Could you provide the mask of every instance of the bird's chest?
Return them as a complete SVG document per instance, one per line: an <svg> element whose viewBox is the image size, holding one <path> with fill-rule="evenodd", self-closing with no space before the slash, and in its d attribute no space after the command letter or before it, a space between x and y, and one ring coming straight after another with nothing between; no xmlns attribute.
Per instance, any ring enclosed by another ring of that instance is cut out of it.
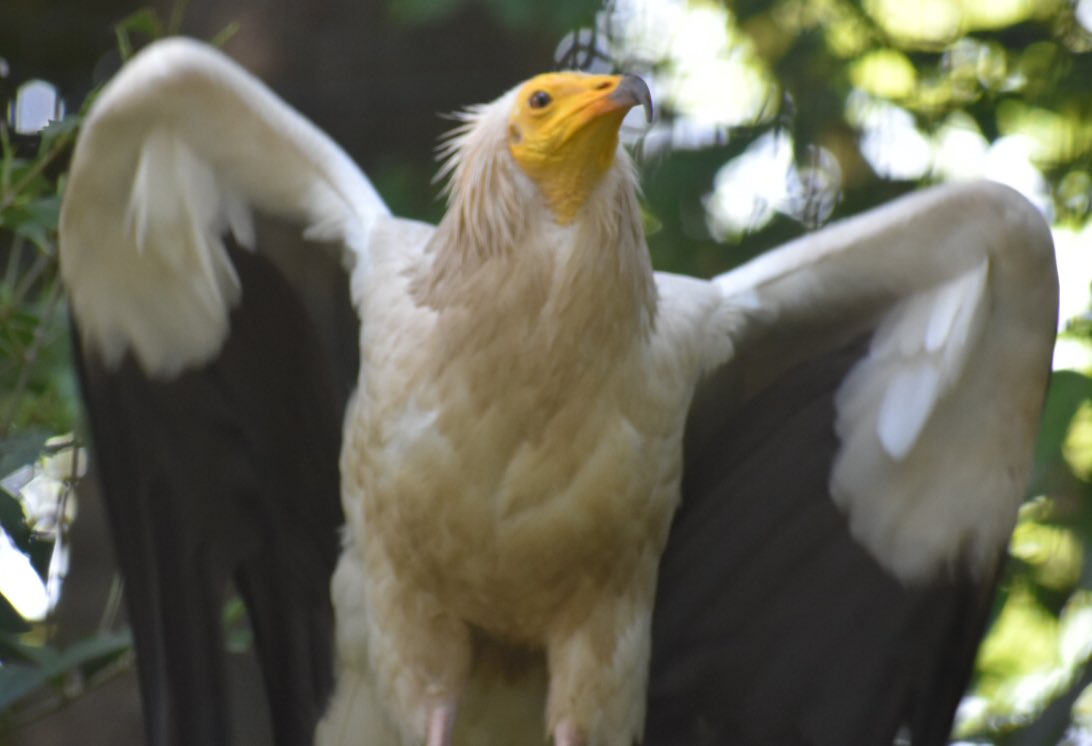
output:
<svg viewBox="0 0 1092 746"><path fill-rule="evenodd" d="M401 385L385 390L366 386L350 411L344 465L347 490L358 498L366 537L413 582L422 585L470 621L487 620L499 634L534 637L536 628L573 598L623 584L643 556L660 552L677 496L681 454L681 424L677 400L650 385L633 359L607 366L592 360L576 360L564 371L526 349L515 355L487 354L414 373L404 368ZM387 371L373 370L372 381L399 381Z"/></svg>

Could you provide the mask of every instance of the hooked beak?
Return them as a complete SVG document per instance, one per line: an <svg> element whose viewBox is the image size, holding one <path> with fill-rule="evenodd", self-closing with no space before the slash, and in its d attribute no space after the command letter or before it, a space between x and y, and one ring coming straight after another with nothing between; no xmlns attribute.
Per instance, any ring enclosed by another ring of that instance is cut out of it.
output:
<svg viewBox="0 0 1092 746"><path fill-rule="evenodd" d="M612 102L627 108L640 104L644 108L646 122L651 123L653 116L653 108L651 95L648 87L642 79L634 75L626 74L621 79L617 86L609 97Z"/></svg>

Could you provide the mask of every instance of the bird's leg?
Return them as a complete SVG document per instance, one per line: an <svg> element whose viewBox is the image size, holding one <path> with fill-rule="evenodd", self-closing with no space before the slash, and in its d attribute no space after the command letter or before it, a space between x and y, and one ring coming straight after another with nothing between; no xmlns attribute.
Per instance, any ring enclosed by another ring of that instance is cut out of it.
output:
<svg viewBox="0 0 1092 746"><path fill-rule="evenodd" d="M451 746L456 710L454 704L443 704L433 708L429 717L428 730L426 742L427 746Z"/></svg>
<svg viewBox="0 0 1092 746"><path fill-rule="evenodd" d="M382 559L365 551L366 614L368 619L368 653L378 690L393 721L400 724L405 735L417 742L433 746L450 746L458 699L464 687L469 670L471 655L470 637L466 624L450 613L434 595L399 577L393 567L382 565Z"/></svg>
<svg viewBox="0 0 1092 746"><path fill-rule="evenodd" d="M586 746L587 741L572 722L568 720L564 720L555 728L554 735L554 742L555 746Z"/></svg>
<svg viewBox="0 0 1092 746"><path fill-rule="evenodd" d="M650 653L651 609L656 564L652 558L650 576L638 579L620 593L616 591L599 600L594 608L581 614L579 622L572 627L559 629L546 643L550 679L547 706L547 725L553 735L555 746L629 746L640 740L643 728L648 664Z"/></svg>

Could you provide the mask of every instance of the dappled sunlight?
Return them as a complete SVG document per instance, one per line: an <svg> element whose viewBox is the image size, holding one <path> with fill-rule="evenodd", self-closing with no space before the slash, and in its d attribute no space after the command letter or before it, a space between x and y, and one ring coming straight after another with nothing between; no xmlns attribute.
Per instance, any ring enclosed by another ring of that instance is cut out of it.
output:
<svg viewBox="0 0 1092 746"><path fill-rule="evenodd" d="M929 48L943 45L966 33L978 30L1003 28L1050 12L1056 0L917 0L911 3L900 0L868 0L864 5L877 21L885 33L907 45Z"/></svg>
<svg viewBox="0 0 1092 746"><path fill-rule="evenodd" d="M672 63L661 78L666 102L680 114L701 124L735 126L762 121L774 89L773 83L756 59L748 39L735 28L726 9L696 5L683 15L675 31L677 42L672 51Z"/></svg>
<svg viewBox="0 0 1092 746"><path fill-rule="evenodd" d="M976 668L979 678L973 693L965 697L958 712L955 733L966 736L1030 722L1041 712L1047 702L1071 688L1092 655L1092 591L1078 590L1085 561L1081 539L1073 529L1056 524L1056 502L1041 495L1022 506L1010 546L1010 554L1029 569L1013 579L1000 614L979 651ZM1064 453L1075 473L1087 475L1092 464L1092 410L1086 405L1071 426ZM1067 599L1056 617L1047 607L1034 588L1045 589Z"/></svg>
<svg viewBox="0 0 1092 746"><path fill-rule="evenodd" d="M725 164L716 174L713 191L703 198L710 234L719 241L734 241L744 234L758 230L770 222L776 213L782 213L809 227L817 227L827 221L837 204L841 188L841 170L837 160L829 150L815 146L808 148L809 157L805 163L795 164L792 138L785 132L776 130L762 136L752 143L743 154Z"/></svg>
<svg viewBox="0 0 1092 746"><path fill-rule="evenodd" d="M1005 101L998 107L997 114L999 130L1003 135L1021 135L1027 138L1031 146L1030 156L1040 163L1053 163L1069 161L1092 151L1092 122L1085 112L1077 111L1066 113L1030 106L1014 101Z"/></svg>
<svg viewBox="0 0 1092 746"><path fill-rule="evenodd" d="M896 50L884 49L864 54L849 66L850 81L857 88L872 95L892 99L905 98L913 94L918 82L916 70L906 55Z"/></svg>
<svg viewBox="0 0 1092 746"><path fill-rule="evenodd" d="M1058 648L1059 620L1037 604L1028 587L1021 585L1010 590L1009 598L995 624L992 632L980 648L978 668L982 677L976 690L992 700L992 707L979 714L986 716L995 715L1001 712L1017 717L1031 715L1036 702L1041 702L1045 695L1063 683L1057 673L1061 659ZM972 729L975 724L963 722L961 729Z"/></svg>
<svg viewBox="0 0 1092 746"><path fill-rule="evenodd" d="M1047 525L1031 520L1025 520L1018 525L1013 535L1010 546L1010 554L1032 567L1037 582L1041 585L1060 591L1068 591L1077 585L1080 579L1084 555L1080 542L1072 531L1059 527Z"/></svg>
<svg viewBox="0 0 1092 746"><path fill-rule="evenodd" d="M1029 138L1021 135L1011 135L994 140L985 157L982 177L1005 184L1020 192L1039 209L1049 221L1053 216L1053 209L1048 186L1042 172L1033 161L1034 145Z"/></svg>
<svg viewBox="0 0 1092 746"><path fill-rule="evenodd" d="M1063 614L1059 645L1060 657L1065 665L1073 669L1087 661L1092 654L1092 594L1088 591L1077 591L1071 598Z"/></svg>
<svg viewBox="0 0 1092 746"><path fill-rule="evenodd" d="M1085 371L1092 370L1092 347L1086 342L1081 339L1062 337L1058 338L1055 345L1052 363L1052 370L1062 370Z"/></svg>
<svg viewBox="0 0 1092 746"><path fill-rule="evenodd" d="M989 636L980 650L977 668L981 676L975 694L966 697L959 710L956 733L968 735L1005 723L1018 724L1034 718L1048 701L1068 689L1092 653L1092 594L1080 590L1071 596L1057 619L1041 605L1024 581L1010 589L1006 603ZM1059 554L1039 545L1032 556L1021 557L1037 569L1041 563L1057 562ZM1047 529L1025 515L1020 528ZM1028 541L1028 531L1018 531L1013 550ZM1074 537L1069 537L1064 543L1080 545ZM1063 562L1072 564L1073 557L1069 556Z"/></svg>
<svg viewBox="0 0 1092 746"><path fill-rule="evenodd" d="M1092 228L1077 230L1057 226L1053 231L1059 274L1059 331L1064 331L1072 319L1087 317L1090 306L1090 283L1092 279ZM1086 337L1063 334L1056 343L1053 364L1055 370L1066 369L1082 371L1092 370L1092 346ZM1089 439L1087 452L1092 460L1092 438Z"/></svg>
<svg viewBox="0 0 1092 746"><path fill-rule="evenodd" d="M955 110L929 129L923 128L919 112L972 102L986 90L1016 90L1027 83L1027 72L1042 53L1026 51L1010 66L1005 49L995 43L958 37L969 29L1001 27L1037 13L1027 2L1012 0L993 5L967 0L931 0L923 5L875 1L866 6L878 24L910 37L945 45L942 76L922 79L906 52L895 48L866 49L871 39L858 18L837 0L784 3L775 15L780 31L752 21L744 34L730 11L708 3L628 0L614 4L599 22L613 33L612 52L622 66L645 66L656 98L674 115L643 134L641 149L645 154L706 147L732 141L731 128L758 124L777 114L776 86L758 50L776 51L778 34L821 26L829 44L846 53L860 53L847 69L853 89L846 98L845 119L857 130L859 152L875 173L890 180L959 180L986 178L1010 185L1028 198L1050 218L1053 204L1040 166L1056 157L1069 156L1092 143L1092 127L1073 118L1010 106L997 121L1001 136L991 145L971 118ZM800 197L819 182L824 190L841 189L841 150L811 149L812 157L828 164L819 172L785 161L793 157L791 133L762 137L721 168L705 200L707 227L717 241L735 241L768 225L778 210L814 227L831 214L826 207L813 214L814 200ZM819 201L832 209L839 200L837 194ZM817 173L835 178L809 179ZM788 200L794 192L797 196L795 208Z"/></svg>
<svg viewBox="0 0 1092 746"><path fill-rule="evenodd" d="M1086 738L1092 741L1092 685L1085 688L1076 701L1073 708L1073 717L1074 725L1084 731Z"/></svg>
<svg viewBox="0 0 1092 746"><path fill-rule="evenodd" d="M1092 274L1092 228L1084 228L1077 230L1066 228L1056 228L1053 232L1055 244L1056 259L1058 264L1060 288L1059 303L1059 329L1064 328L1065 322L1071 318L1087 313L1089 309L1089 279Z"/></svg>
<svg viewBox="0 0 1092 746"><path fill-rule="evenodd" d="M882 177L899 180L910 180L920 178L928 172L933 160L932 143L914 125L913 117L905 110L892 104L856 92L847 99L847 119L860 129L860 150L874 170Z"/></svg>
<svg viewBox="0 0 1092 746"><path fill-rule="evenodd" d="M990 145L972 118L962 113L951 114L933 137L933 173L942 181L960 181L983 177L985 170L985 163Z"/></svg>
<svg viewBox="0 0 1092 746"><path fill-rule="evenodd" d="M1059 0L960 0L964 30L966 32L981 30L1003 28L1042 16L1044 11L1051 11Z"/></svg>
<svg viewBox="0 0 1092 746"><path fill-rule="evenodd" d="M1003 27L1043 13L1030 2L1007 0L1000 3L948 0L909 4L879 0L865 5L875 20L911 49L913 38L944 47L943 76L922 80L906 53L896 48L866 49L869 39L858 18L835 0L784 3L775 17L786 30L799 32L821 24L829 45L846 54L861 53L847 68L854 90L847 98L846 119L858 129L860 152L877 175L894 180L936 179L941 181L986 178L1013 186L1051 217L1051 197L1040 166L1092 148L1092 125L1077 115L1066 116L1013 103L999 108L998 126L1001 136L991 145L970 118L955 111L930 130L923 129L916 112L973 102L987 90L1017 90L1028 83L1028 72L1040 64L1044 50L1026 50L1008 63L1005 49L994 42L958 37L970 30ZM653 66L654 90L677 117L647 134L643 152L705 147L731 139L720 128L759 123L772 116L775 87L753 43L775 47L777 32L752 22L754 34L741 34L730 11L704 3L619 2L613 10L619 48ZM767 225L775 211L782 208L786 189L770 182L797 173L784 164L784 149L773 149L767 141L749 146L735 164L725 164L705 201L711 233L719 240L734 240Z"/></svg>
<svg viewBox="0 0 1092 746"><path fill-rule="evenodd" d="M761 122L772 115L771 99L777 96L775 82L757 56L750 38L741 32L726 9L711 3L688 3L675 0L622 0L600 15L598 22L601 30L610 32L611 55L622 69L640 73L647 79L659 106L669 108L675 116L672 126L683 130L670 136L672 147L693 148L709 144L723 128Z"/></svg>
<svg viewBox="0 0 1092 746"><path fill-rule="evenodd" d="M1083 27L1085 31L1092 32L1092 0L1078 0L1075 7L1075 15L1076 19Z"/></svg>
<svg viewBox="0 0 1092 746"><path fill-rule="evenodd" d="M780 56L794 35L818 29L833 53L850 58L844 118L855 129L859 154L877 175L894 181L958 181L985 178L1009 185L1027 197L1050 220L1056 219L1055 203L1067 214L1087 215L1092 199L1092 176L1080 169L1067 174L1053 195L1042 169L1092 151L1092 121L1076 107L1064 113L1005 97L996 111L996 133L991 143L974 118L961 109L990 92L1013 92L1035 87L1060 50L1044 42L1009 51L996 41L963 35L978 29L1003 28L1027 19L1049 17L1054 4L1015 0L931 0L919 3L873 0L864 9L901 46L872 47L878 41L858 12L839 0L788 0L767 17L750 18L745 34L729 10L706 2L687 3L676 0L626 0L611 5L612 54L625 66L634 60L647 68L656 97L675 115L644 133L640 151L647 154L704 148L732 141L732 127L759 123L775 115L776 86L764 59ZM810 146L811 164L797 164L791 126L763 134L721 166L703 199L706 229L715 241L734 243L767 227L779 212L811 227L823 224L839 201L845 152ZM1092 263L1092 235L1055 225L1062 288L1059 329L1088 310ZM1063 335L1055 348L1055 369L1092 370L1092 347L1084 338ZM939 50L942 63L935 74L923 77L908 51L922 48ZM1092 2L1082 2L1078 16L1091 28Z"/></svg>
<svg viewBox="0 0 1092 746"><path fill-rule="evenodd" d="M1085 401L1072 418L1062 449L1063 455L1074 475L1085 480L1092 480L1092 401Z"/></svg>
<svg viewBox="0 0 1092 746"><path fill-rule="evenodd" d="M960 35L963 29L963 19L959 5L955 0L918 0L912 3L901 0L870 0L864 4L871 16L875 18L885 32L905 43L927 45L936 45L948 42Z"/></svg>
<svg viewBox="0 0 1092 746"><path fill-rule="evenodd" d="M717 173L713 190L704 200L710 233L719 240L729 240L762 227L768 223L779 209L784 209L788 196L788 182L793 163L792 140L786 133L775 131L762 136L751 145L744 154L725 164Z"/></svg>

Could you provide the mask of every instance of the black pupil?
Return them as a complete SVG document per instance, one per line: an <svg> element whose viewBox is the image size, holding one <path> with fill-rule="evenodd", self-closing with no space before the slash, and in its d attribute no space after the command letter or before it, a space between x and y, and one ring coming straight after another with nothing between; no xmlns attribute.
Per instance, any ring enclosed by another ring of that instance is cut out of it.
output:
<svg viewBox="0 0 1092 746"><path fill-rule="evenodd" d="M533 93L530 99L530 106L533 108L543 108L551 102L551 98L549 94L544 91L538 91Z"/></svg>

